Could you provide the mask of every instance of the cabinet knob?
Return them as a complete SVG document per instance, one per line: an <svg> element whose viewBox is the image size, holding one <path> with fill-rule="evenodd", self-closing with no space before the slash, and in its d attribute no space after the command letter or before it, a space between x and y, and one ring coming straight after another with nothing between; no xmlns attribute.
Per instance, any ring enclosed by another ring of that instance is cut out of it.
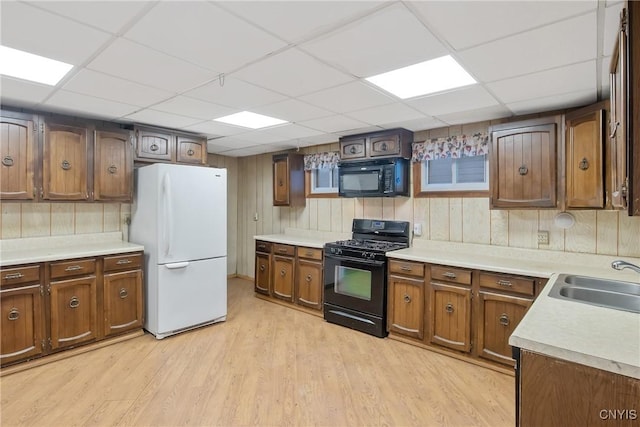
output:
<svg viewBox="0 0 640 427"><path fill-rule="evenodd" d="M386 143L382 143L381 146L381 150L383 151L387 151L388 149L388 147Z"/></svg>
<svg viewBox="0 0 640 427"><path fill-rule="evenodd" d="M61 163L61 167L63 170L67 170L71 169L71 164L67 160L63 160Z"/></svg>
<svg viewBox="0 0 640 427"><path fill-rule="evenodd" d="M312 278L313 277L309 274L308 274L305 279L306 282L311 282Z"/></svg>
<svg viewBox="0 0 640 427"><path fill-rule="evenodd" d="M283 186L283 181L281 180L278 181L278 186L281 187Z"/></svg>
<svg viewBox="0 0 640 427"><path fill-rule="evenodd" d="M351 146L350 150L349 150L351 154L355 154L356 152L356 148L355 146Z"/></svg>
<svg viewBox="0 0 640 427"><path fill-rule="evenodd" d="M110 174L114 174L116 173L118 168L114 165L110 165L107 170Z"/></svg>
<svg viewBox="0 0 640 427"><path fill-rule="evenodd" d="M190 149L187 151L187 155L189 156L193 156L195 153L196 152L192 149Z"/></svg>
<svg viewBox="0 0 640 427"><path fill-rule="evenodd" d="M159 149L159 146L155 143L150 146L150 150L155 152L156 151Z"/></svg>
<svg viewBox="0 0 640 427"><path fill-rule="evenodd" d="M259 268L260 271L263 272L264 272L266 268L265 265L260 265Z"/></svg>
<svg viewBox="0 0 640 427"><path fill-rule="evenodd" d="M518 170L519 174L522 176L526 175L528 173L528 169L526 165L521 165L519 169Z"/></svg>
<svg viewBox="0 0 640 427"><path fill-rule="evenodd" d="M404 302L406 303L410 303L411 301L411 297L407 294L405 294L403 298Z"/></svg>
<svg viewBox="0 0 640 427"><path fill-rule="evenodd" d="M10 156L5 156L2 161L2 164L5 166L9 167L13 166L14 162L13 158Z"/></svg>
<svg viewBox="0 0 640 427"><path fill-rule="evenodd" d="M8 314L8 320L11 321L15 321L19 319L20 315L18 308L12 307Z"/></svg>
<svg viewBox="0 0 640 427"><path fill-rule="evenodd" d="M125 299L128 295L128 293L127 289L123 288L122 287L119 291L119 296L121 299Z"/></svg>
<svg viewBox="0 0 640 427"><path fill-rule="evenodd" d="M509 319L509 318L506 313L503 313L499 318L499 323L504 326L508 326L510 322Z"/></svg>
<svg viewBox="0 0 640 427"><path fill-rule="evenodd" d="M75 296L74 296L70 299L69 303L69 307L74 309L78 307L80 305L79 298Z"/></svg>
<svg viewBox="0 0 640 427"><path fill-rule="evenodd" d="M454 312L454 308L452 304L450 303L448 303L445 307L445 311L448 313L452 313Z"/></svg>
<svg viewBox="0 0 640 427"><path fill-rule="evenodd" d="M286 274L286 271L287 270L283 269L280 271L280 274L283 278Z"/></svg>
<svg viewBox="0 0 640 427"><path fill-rule="evenodd" d="M588 169L589 167L589 163L587 159L585 158L584 158L580 161L579 165L579 169L584 171Z"/></svg>

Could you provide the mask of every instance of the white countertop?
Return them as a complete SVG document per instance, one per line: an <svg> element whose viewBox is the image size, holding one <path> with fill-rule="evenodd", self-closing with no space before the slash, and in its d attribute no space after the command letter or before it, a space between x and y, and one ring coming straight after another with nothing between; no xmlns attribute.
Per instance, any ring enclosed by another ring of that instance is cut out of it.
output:
<svg viewBox="0 0 640 427"><path fill-rule="evenodd" d="M119 253L135 252L144 250L144 246L138 244L122 241L122 232L104 233L26 238L20 239L6 239L0 240L0 266L8 266L65 259L107 255Z"/></svg>
<svg viewBox="0 0 640 427"><path fill-rule="evenodd" d="M327 232L322 232L311 230L306 230L291 228L287 228L284 233L253 236L255 240L260 240L269 242L317 248L323 248L324 244L332 241L349 239L352 235L349 233Z"/></svg>

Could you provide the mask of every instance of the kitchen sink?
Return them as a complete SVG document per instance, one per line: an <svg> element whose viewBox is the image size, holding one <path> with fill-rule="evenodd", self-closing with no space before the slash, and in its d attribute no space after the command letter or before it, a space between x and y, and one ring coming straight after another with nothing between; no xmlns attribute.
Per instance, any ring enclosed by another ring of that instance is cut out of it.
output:
<svg viewBox="0 0 640 427"><path fill-rule="evenodd" d="M555 298L569 300L577 302L631 312L640 313L640 284L629 282L596 278L576 275L560 274L550 291L549 296Z"/></svg>

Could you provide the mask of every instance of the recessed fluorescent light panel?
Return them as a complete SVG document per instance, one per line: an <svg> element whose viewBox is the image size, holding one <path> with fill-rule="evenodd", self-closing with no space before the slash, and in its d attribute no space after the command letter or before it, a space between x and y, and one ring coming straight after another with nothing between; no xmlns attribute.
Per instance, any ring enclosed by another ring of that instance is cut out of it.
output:
<svg viewBox="0 0 640 427"><path fill-rule="evenodd" d="M233 114L215 119L213 120L229 124L253 129L257 129L287 123L286 121L246 111Z"/></svg>
<svg viewBox="0 0 640 427"><path fill-rule="evenodd" d="M73 65L4 46L0 46L0 74L26 80L53 86L57 84L73 67Z"/></svg>
<svg viewBox="0 0 640 427"><path fill-rule="evenodd" d="M448 55L442 57L409 66L367 78L366 80L400 98L405 99L469 85L477 82L450 56Z"/></svg>

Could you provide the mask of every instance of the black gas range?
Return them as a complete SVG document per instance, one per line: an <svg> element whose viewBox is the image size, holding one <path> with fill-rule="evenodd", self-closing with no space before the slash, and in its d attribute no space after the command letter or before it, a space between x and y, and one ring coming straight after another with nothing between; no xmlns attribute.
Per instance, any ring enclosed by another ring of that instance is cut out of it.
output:
<svg viewBox="0 0 640 427"><path fill-rule="evenodd" d="M386 336L387 266L386 252L410 247L410 222L361 219L354 219L352 225L352 239L328 243L324 245L324 317L327 321L345 326L380 337Z"/></svg>

